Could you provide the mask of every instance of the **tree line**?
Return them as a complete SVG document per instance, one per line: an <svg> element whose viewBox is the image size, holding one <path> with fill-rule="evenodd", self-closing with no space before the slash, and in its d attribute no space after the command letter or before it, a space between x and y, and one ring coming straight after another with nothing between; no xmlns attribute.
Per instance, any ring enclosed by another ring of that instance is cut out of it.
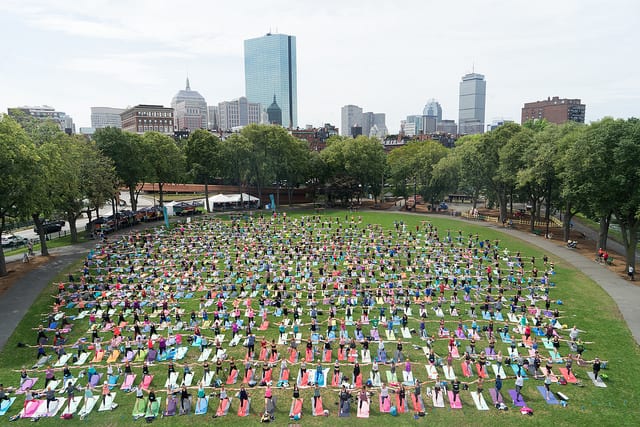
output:
<svg viewBox="0 0 640 427"><path fill-rule="evenodd" d="M53 214L63 215L70 224L72 240L77 241L76 219L84 212L90 215L110 201L115 204L121 187L129 192L132 210L136 210L141 183L150 182L157 186L160 205L164 202L165 183L192 182L204 184L208 211L208 185L214 182L241 186L261 197L267 187L276 189L279 204L281 190L290 203L294 188L303 187L313 199L320 195L326 203L347 203L371 196L376 203L389 195L408 199L414 192L433 205L452 192L471 195L474 208L481 195L500 210L500 219L507 219L513 212L513 201L527 201L532 207L531 224L556 212L562 212L565 241L569 236L571 220L578 211L601 222L599 246L606 248L607 233L613 217L619 223L627 252L627 263L634 266L640 208L640 125L638 119L618 120L607 118L588 125L572 123L556 125L541 121L518 124L508 123L490 132L460 138L452 150L435 141L414 141L386 153L379 140L360 136L355 139L335 136L328 139L326 148L320 152L310 151L307 142L295 138L279 126L251 125L223 139L205 130L196 130L185 139L175 140L170 136L150 131L141 136L114 128L98 129L91 140L62 133L55 123L20 117L16 120L4 115L0 120L0 165L4 176L0 183L0 235L8 218L32 218L40 235L43 251L46 255L46 242L41 220ZM0 251L0 275L6 274L4 254Z"/></svg>

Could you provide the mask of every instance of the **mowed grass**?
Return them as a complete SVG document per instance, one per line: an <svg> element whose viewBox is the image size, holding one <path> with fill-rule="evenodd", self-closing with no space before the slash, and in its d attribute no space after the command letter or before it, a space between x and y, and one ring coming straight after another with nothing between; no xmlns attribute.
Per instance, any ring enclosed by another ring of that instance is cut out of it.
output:
<svg viewBox="0 0 640 427"><path fill-rule="evenodd" d="M301 393L304 398L302 425L370 425L376 423L391 423L399 425L493 425L500 424L555 425L637 425L640 419L639 391L640 387L640 352L613 301L599 286L579 272L551 257L556 273L551 280L557 284L551 291L551 299L563 301L561 322L569 327L575 324L584 331L582 338L588 342L584 356L588 361L597 356L609 363L606 389L595 388L586 376L587 368L573 367L585 387L553 385L551 391L561 391L570 398L568 407L547 405L535 387L543 382L530 379L526 380L523 395L528 404L535 412L534 417L524 417L513 407L508 412L476 410L468 391L462 391L463 410L433 408L424 392L431 383L427 381L423 386L423 397L429 415L414 421L412 412L395 417L378 413L377 394L373 397L370 419L356 419L354 402L350 418L338 418L337 391L330 387L322 390L324 405L331 413L329 418L311 416L312 389L303 389ZM355 214L331 210L322 216L359 219L392 229L395 221L404 221L408 232L425 220L437 227L442 239L449 229L454 239L460 229L464 237L477 233L481 239L499 240L501 248L508 248L512 254L519 250L527 262L533 255L541 265L543 253L538 249L503 234L498 230L440 217L365 212ZM17 348L17 342L34 345L37 332L31 329L44 322L42 316L49 312L57 286L51 284L33 305L0 354L0 382L7 386L17 386L19 381L18 369L25 364L28 368L35 362L36 348ZM203 416L167 417L155 420L154 424L167 426L188 424L201 425L213 423L223 425L258 424L263 408L264 389L257 387L248 389L252 398L251 415L246 418L237 418L238 399L234 400L228 416L212 420L211 416L217 408L217 399L211 399L208 414ZM93 411L87 419L93 426L130 425L134 397L116 389L118 408L109 413ZM291 389L279 390L274 387L274 394L278 397L276 425L287 423L291 399ZM405 344L404 353L412 360L414 376L422 381L427 380L424 366L427 362L423 352ZM190 347L185 360L176 362L176 371L181 372L185 362L195 371L194 386L202 376L203 370L197 361L200 351L195 347ZM164 405L163 386L167 376L166 363L156 363L151 370L154 375L153 385ZM67 342L73 342L88 331L88 317L76 323ZM271 327L265 332L257 330L260 321L257 316L256 335L264 334L269 342L278 335L276 318L270 316ZM181 307L186 309L185 321L192 309L198 311L198 298L180 301ZM430 310L426 329L431 334L437 334L438 320ZM229 355L240 361L244 358L245 348L238 346L227 350ZM439 339L433 348L441 357L446 355L447 340ZM14 415L23 404L19 396L8 414ZM351 377L352 366L342 361L341 371ZM446 325L451 330L455 329L457 322L446 314ZM304 353L304 339L309 336L308 328L302 326L303 344L298 348ZM41 425L53 425L61 421L55 419L40 419ZM486 380L484 395L490 405L487 389L492 387L492 380ZM288 212L289 217L317 214L310 212ZM474 381L462 378L459 361L453 366L463 382ZM418 318L410 318L408 327L418 329ZM139 364L134 364L138 384L142 376ZM389 342L385 348L390 357L396 346ZM570 351L564 342L559 351L564 357ZM36 388L44 385L44 373L40 372ZM292 381L297 377L297 366L290 366ZM506 381L502 393L513 386L513 378ZM425 344L415 336L410 341L419 347ZM363 379L369 378L369 366L363 366ZM376 305L370 312L371 319L379 316ZM81 266L81 261L68 270L76 273ZM306 310L301 321L309 324L310 318ZM76 418L64 424L74 425L83 423ZM506 345L498 341L496 345L506 354ZM378 346L373 342L370 347L373 358ZM388 368L381 364L380 370L383 379ZM72 373L77 374L82 368L72 366ZM484 339L477 344L480 349L487 345ZM360 308L355 308L354 319L360 316ZM238 388L242 377L242 367L239 380L232 388ZM105 373L105 361L97 369ZM279 366L274 371L274 380L279 376ZM384 336L384 326L379 325L380 336ZM464 315L463 322L469 326L470 319ZM307 363L307 367L311 372L316 365ZM337 346L333 346L333 361L337 353ZM0 425L7 421L6 416L0 419ZM321 325L320 332L324 333L327 326ZM541 344L541 355L547 354ZM103 332L106 340L112 335ZM554 365L555 374L561 365ZM281 353L286 351L286 347L279 347ZM475 390L475 385L470 383L470 390ZM487 323L478 319L479 326ZM345 313L338 311L338 319ZM396 326L396 336L401 336ZM326 314L318 320L326 320ZM505 367L508 375L513 373ZM352 337L354 328L349 328ZM58 280L65 280L65 274Z"/></svg>

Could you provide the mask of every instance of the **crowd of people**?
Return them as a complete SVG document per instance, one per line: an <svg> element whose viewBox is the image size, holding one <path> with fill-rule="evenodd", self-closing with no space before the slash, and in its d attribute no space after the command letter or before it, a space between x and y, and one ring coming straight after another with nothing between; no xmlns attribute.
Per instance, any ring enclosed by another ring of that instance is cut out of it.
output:
<svg viewBox="0 0 640 427"><path fill-rule="evenodd" d="M88 255L80 272L71 272L67 280L58 284L50 312L43 314L43 324L35 328L36 366L21 371L19 389L28 378L44 375L47 406L56 398L51 381L64 393L68 412L76 392L101 388L102 404L115 388L135 393L145 410L165 390L164 408L169 415L190 412L193 390L196 412L206 411L211 393L220 400L214 416L225 416L231 404L231 391L238 397L238 416L249 414L251 395L264 397L265 421L275 415L274 389L292 389L291 418L300 417L305 393L309 389L313 416L329 413L321 398L339 400L341 416L349 413L352 396L357 396L356 413L368 413L374 393L379 394L381 412L408 411L423 414L427 409L421 396L428 396L436 406L444 394L455 407L465 389L481 395L488 386L501 398L503 381L513 381L517 397L521 399L525 375L542 380L548 401L554 384L575 378L573 366L592 366L597 379L601 361L584 361L580 329L567 326L566 307L554 298L554 263L545 256L512 252L500 244L460 230L441 230L426 220L412 226L397 220L389 228L365 222L350 212L343 216L248 215L227 220L205 218L171 228L134 232L113 241L106 238ZM124 386L133 375L143 381ZM35 386L24 390L32 399ZM79 378L86 378L86 386L79 387ZM0 403L7 394L0 388ZM167 378L163 388L159 378Z"/></svg>

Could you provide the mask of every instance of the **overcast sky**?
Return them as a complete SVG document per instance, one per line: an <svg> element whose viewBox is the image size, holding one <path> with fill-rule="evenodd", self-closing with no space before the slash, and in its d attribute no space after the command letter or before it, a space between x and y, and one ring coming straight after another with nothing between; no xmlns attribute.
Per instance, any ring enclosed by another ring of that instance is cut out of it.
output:
<svg viewBox="0 0 640 427"><path fill-rule="evenodd" d="M48 104L73 116L76 126L90 126L90 106L124 107L141 103L170 104L171 98L183 85L188 74L192 89L199 91L210 105L244 95L243 41L273 31L297 36L299 126L331 123L340 126L340 107L353 103L369 111L386 113L389 132L396 133L404 116L420 113L428 98L436 98L442 105L444 118L457 120L459 82L462 75L473 70L486 76L487 86L486 122L502 117L519 121L522 103L556 96L581 99L586 105L587 122L606 116L623 117L640 116L640 81L638 45L640 38L640 0L566 0L542 1L454 0L450 1L326 0L212 1L116 0L75 1L71 0L0 0L0 29L3 57L0 61L0 109L5 112L8 106Z"/></svg>

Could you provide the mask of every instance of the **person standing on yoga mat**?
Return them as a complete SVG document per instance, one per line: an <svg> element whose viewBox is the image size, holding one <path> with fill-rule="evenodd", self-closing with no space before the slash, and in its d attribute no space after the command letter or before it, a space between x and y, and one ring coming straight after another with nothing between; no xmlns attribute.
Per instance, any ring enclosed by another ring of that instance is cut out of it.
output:
<svg viewBox="0 0 640 427"><path fill-rule="evenodd" d="M546 396L545 396L547 401L550 400L550 391L551 379L551 375L546 375L545 377L544 384Z"/></svg>
<svg viewBox="0 0 640 427"><path fill-rule="evenodd" d="M47 387L46 394L45 392L46 398L46 409L48 415L49 411L50 403L58 400L56 398L55 395L55 390L52 390L51 387Z"/></svg>
<svg viewBox="0 0 640 427"><path fill-rule="evenodd" d="M496 395L499 396L501 395L501 391L503 383L500 375L498 375L496 376L495 385Z"/></svg>
<svg viewBox="0 0 640 427"><path fill-rule="evenodd" d="M517 400L521 399L522 398L521 391L523 387L524 383L524 379L520 374L520 372L518 372L517 377L515 382L516 396Z"/></svg>
<svg viewBox="0 0 640 427"><path fill-rule="evenodd" d="M368 398L366 387L364 384L359 395L359 410L363 410L362 409L363 402L367 402Z"/></svg>
<svg viewBox="0 0 640 427"><path fill-rule="evenodd" d="M592 367L594 376L594 380L597 380L598 378L599 371L601 370L601 362L599 358L597 357L596 357L593 362L593 363Z"/></svg>
<svg viewBox="0 0 640 427"><path fill-rule="evenodd" d="M242 385L239 394L240 404L240 408L243 408L246 401L247 403L248 401L248 394L244 386L245 385Z"/></svg>
<svg viewBox="0 0 640 427"><path fill-rule="evenodd" d="M460 391L460 382L458 378L455 378L452 384L453 400L453 402L456 402L458 399L458 395Z"/></svg>

